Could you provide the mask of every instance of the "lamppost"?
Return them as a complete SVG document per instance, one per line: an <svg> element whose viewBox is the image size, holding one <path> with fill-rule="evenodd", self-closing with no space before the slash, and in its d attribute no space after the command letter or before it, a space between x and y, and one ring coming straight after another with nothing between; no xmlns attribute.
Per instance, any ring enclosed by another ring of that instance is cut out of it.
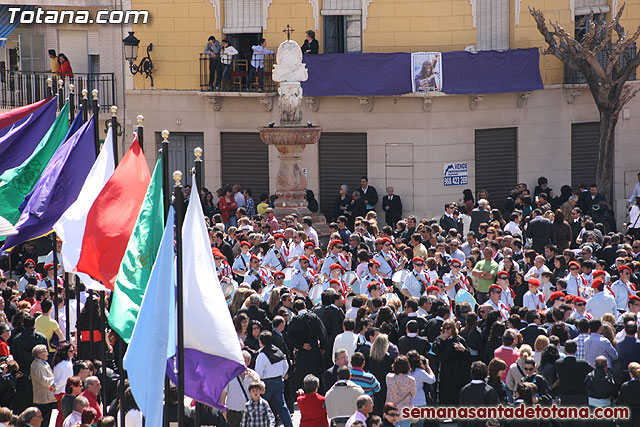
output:
<svg viewBox="0 0 640 427"><path fill-rule="evenodd" d="M153 64L149 54L152 50L152 42L147 47L147 52L146 56L142 58L139 64L133 63L137 60L138 54L138 48L141 41L134 36L134 32L130 31L128 36L123 41L125 52L125 58L129 63L130 71L132 75L140 74L150 78L152 88L154 86L152 74L153 70Z"/></svg>

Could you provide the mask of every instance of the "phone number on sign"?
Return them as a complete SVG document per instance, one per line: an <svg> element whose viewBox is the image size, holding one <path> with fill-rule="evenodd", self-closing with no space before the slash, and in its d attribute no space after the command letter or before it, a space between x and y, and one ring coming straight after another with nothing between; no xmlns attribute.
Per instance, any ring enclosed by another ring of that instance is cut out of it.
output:
<svg viewBox="0 0 640 427"><path fill-rule="evenodd" d="M450 177L444 177L444 184L445 186L456 185L464 185L468 184L468 176L454 176Z"/></svg>

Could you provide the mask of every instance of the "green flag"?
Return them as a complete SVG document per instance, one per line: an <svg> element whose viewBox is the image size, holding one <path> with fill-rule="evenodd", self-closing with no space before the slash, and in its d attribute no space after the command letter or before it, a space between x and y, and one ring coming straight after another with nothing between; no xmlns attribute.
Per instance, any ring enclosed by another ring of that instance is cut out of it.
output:
<svg viewBox="0 0 640 427"><path fill-rule="evenodd" d="M162 181L162 163L160 158L157 162L137 220L128 242L126 250L120 266L114 287L111 307L108 320L110 325L126 343L130 341L151 272L164 231L164 211Z"/></svg>
<svg viewBox="0 0 640 427"><path fill-rule="evenodd" d="M69 120L68 103L66 103L54 122L33 152L21 165L5 171L0 177L0 215L15 225L21 216L20 207L25 197L33 188L38 181L45 168L58 148L64 140L69 128Z"/></svg>

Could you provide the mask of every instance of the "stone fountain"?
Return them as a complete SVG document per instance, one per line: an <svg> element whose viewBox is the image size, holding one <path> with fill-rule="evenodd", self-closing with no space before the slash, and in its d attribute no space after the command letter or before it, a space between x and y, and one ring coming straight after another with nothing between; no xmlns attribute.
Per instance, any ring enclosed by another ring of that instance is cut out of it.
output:
<svg viewBox="0 0 640 427"><path fill-rule="evenodd" d="M296 213L300 219L304 216L312 216L314 227L320 234L328 234L328 228L324 216L318 213L313 213L308 210L305 196L307 187L306 177L301 166L302 153L307 145L316 144L320 137L322 129L318 127L302 125L302 90L300 82L308 79L307 69L302 62L302 53L299 45L294 40L286 40L280 44L276 57L277 63L273 68L273 80L279 83L278 92L279 96L280 122L278 126L265 127L260 129L260 135L263 142L268 145L274 145L278 151L280 163L277 179L275 208L277 217L281 218L289 214Z"/></svg>

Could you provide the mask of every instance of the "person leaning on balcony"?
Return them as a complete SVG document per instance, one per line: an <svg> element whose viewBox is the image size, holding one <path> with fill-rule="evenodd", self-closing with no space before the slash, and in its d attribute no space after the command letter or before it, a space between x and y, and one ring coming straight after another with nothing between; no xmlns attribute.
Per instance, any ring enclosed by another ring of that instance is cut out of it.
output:
<svg viewBox="0 0 640 427"><path fill-rule="evenodd" d="M73 72L69 61L65 54L59 52L58 56L58 60L60 65L59 68L60 77L63 79L66 77L73 78Z"/></svg>
<svg viewBox="0 0 640 427"><path fill-rule="evenodd" d="M228 39L224 38L222 41L222 49L220 57L222 65L222 84L224 87L225 82L229 80L229 74L232 69L233 63L233 57L239 53L235 47L231 46Z"/></svg>
<svg viewBox="0 0 640 427"><path fill-rule="evenodd" d="M303 54L319 54L319 44L315 37L315 32L312 30L306 30L306 37L304 42L301 48Z"/></svg>
<svg viewBox="0 0 640 427"><path fill-rule="evenodd" d="M220 44L213 35L208 38L208 42L205 48L204 53L209 55L209 85L208 89L209 91L213 90L214 84L214 78L215 80L215 89L220 90L221 79L220 60L221 45Z"/></svg>
<svg viewBox="0 0 640 427"><path fill-rule="evenodd" d="M249 72L249 76L248 85L251 90L251 86L254 81L257 69L259 81L259 86L258 91L262 92L263 88L264 78L265 56L266 55L274 54L274 52L266 48L266 39L261 38L259 44L252 46L253 53Z"/></svg>
<svg viewBox="0 0 640 427"><path fill-rule="evenodd" d="M58 55L57 57L56 52L53 48L47 51L50 59L51 59L51 68L45 72L51 72L54 76L58 73L60 66L60 65L58 61Z"/></svg>

